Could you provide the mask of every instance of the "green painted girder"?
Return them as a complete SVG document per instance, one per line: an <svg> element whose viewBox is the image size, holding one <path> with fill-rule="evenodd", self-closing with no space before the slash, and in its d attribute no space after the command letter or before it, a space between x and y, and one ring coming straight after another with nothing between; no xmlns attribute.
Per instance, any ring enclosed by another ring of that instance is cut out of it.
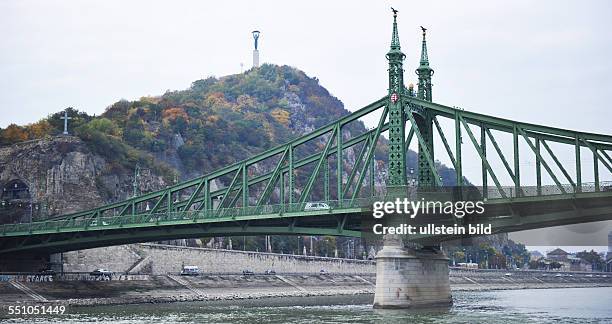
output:
<svg viewBox="0 0 612 324"><path fill-rule="evenodd" d="M299 200L300 203L304 203L309 197L310 192L315 181L319 173L321 167L329 154L332 144L334 140L334 135L341 132L339 123L331 132L331 134L323 151L307 183L303 190ZM341 146L341 143L337 143L337 146Z"/></svg>
<svg viewBox="0 0 612 324"><path fill-rule="evenodd" d="M602 164L612 174L612 159L606 151L612 151L612 136L574 131L508 120L449 107L412 97L404 97L404 101L411 109L421 114L425 111L434 115L432 120L442 140L448 156L456 171L458 184L462 179L462 160L461 156L462 128L467 132L481 160L483 185L485 185L489 174L499 189L500 185L496 175L496 171L492 169L487 160L486 153L486 139L489 138L514 184L514 191L519 195L523 195L521 183L519 149L519 138L523 137L536 159L537 188L541 187L541 177L540 166L544 167L562 193L566 189L540 152L540 143L571 186L571 191L580 191L582 186L580 153L579 148L584 147L588 148L593 152L594 160L599 162L593 164L596 190L600 190L601 180L598 163ZM576 150L576 182L573 181L573 177L561 163L548 144L548 142L571 145ZM513 168L509 163L499 146L491 130L497 131L511 135L513 139L512 152ZM455 152L454 156L436 116L452 119L455 123ZM481 145L477 143L476 139L469 129L469 125L479 127L481 131ZM535 146L531 139L535 139Z"/></svg>
<svg viewBox="0 0 612 324"><path fill-rule="evenodd" d="M282 168L288 156L289 152L289 147L286 148L271 175L269 180L264 188L263 192L255 205L260 206L267 201L272 191L279 179L282 173ZM284 184L282 187L284 193Z"/></svg>
<svg viewBox="0 0 612 324"><path fill-rule="evenodd" d="M513 182L516 182L515 177L515 175L512 169L506 159L505 156L501 150L494 137L491 133L488 127L485 131L486 132L490 140L503 163L507 171Z"/></svg>
<svg viewBox="0 0 612 324"><path fill-rule="evenodd" d="M605 157L610 165L612 165L612 157L609 155L608 154L605 150L601 150L600 148L600 153Z"/></svg>
<svg viewBox="0 0 612 324"><path fill-rule="evenodd" d="M363 199L356 202L348 201L343 204L336 202L327 202L335 208L324 211L304 211L305 204L295 204L292 209L286 209L282 206L267 206L227 209L223 210L219 213L215 211L186 213L180 212L154 215L153 219L147 214L119 216L113 217L103 217L97 220L95 226L89 219L74 219L68 224L62 221L53 221L37 222L30 224L7 224L0 227L0 237L21 236L28 236L41 234L73 232L105 231L120 228L132 228L214 223L257 220L270 220L292 218L361 213L369 211L371 202L379 198L374 197ZM546 196L528 196L491 200L487 201L488 206L512 202L517 203L566 200L590 198L612 198L612 192L587 192L568 194L562 194Z"/></svg>
<svg viewBox="0 0 612 324"><path fill-rule="evenodd" d="M442 129L436 117L434 117L433 120L435 126L437 130L439 135L441 138L446 151L450 159L454 169L458 169L457 163L453 153L449 145L443 130ZM412 132L412 127L411 130Z"/></svg>
<svg viewBox="0 0 612 324"><path fill-rule="evenodd" d="M238 213L228 213L221 215L211 213L205 218L202 213L192 213L187 215L181 212L164 215L155 215L159 218L152 219L146 214L102 218L98 219L96 225L90 225L90 221L85 219L72 219L73 227L60 227L64 223L60 221L50 221L31 224L29 229L24 229L20 232L6 233L7 226L0 227L0 254L13 251L7 248L7 240L23 238L22 242L44 240L42 247L51 248L47 243L52 239L67 246L69 250L87 248L70 241L75 237L94 236L98 246L121 244L128 242L120 241L104 242L113 232L128 233L130 238L135 238L139 241L147 241L163 239L177 228L183 228L180 233L190 231L201 237L209 235L216 236L239 235L269 235L280 234L320 235L355 236L361 235L356 229L360 227L361 214L369 209L372 201L365 199L350 207L350 202L346 202L343 208L334 208L330 210L323 210L307 211L303 210L305 204L295 204L296 209L287 213L279 206L264 206L260 208L250 207L233 209ZM144 240L139 236L141 232L152 233L161 233L153 238ZM180 234L172 234L174 238L185 237ZM349 215L352 219L350 227L347 221ZM65 235L70 235L70 240L66 239ZM288 223L285 227L278 225ZM28 244L27 249L33 248ZM40 229L41 224L46 226ZM341 204L335 204L329 203L333 206ZM364 209L361 205L368 206Z"/></svg>
<svg viewBox="0 0 612 324"><path fill-rule="evenodd" d="M176 238L218 236L247 235L317 235L360 236L360 232L345 228L347 218L337 219L342 215L358 215L369 212L369 208L346 208L324 213L320 211L302 211L294 213L228 216L223 218L195 218L195 222L191 219L180 219L183 213L175 213L179 219L169 218L160 222L149 222L133 224L127 224L123 222L115 222L105 217L101 221L108 221L108 225L94 226L84 229L79 227L60 229L35 230L9 235L0 232L5 239L23 237L17 246L0 246L0 253L5 253L35 249L67 251L93 247ZM545 206L554 201L568 202L568 211L550 213L526 217L522 215L517 219L510 216L490 219L497 227L504 226L504 231L529 229L557 225L612 219L612 191L561 195L491 200L485 203L487 207L533 203ZM294 221L281 227L277 224L301 218L306 219L315 217L324 217L336 221L327 227L312 227L296 226ZM580 200L603 198L610 202L608 206L596 207L586 211L577 212L573 206L581 206ZM134 221L143 221L147 215L130 215L116 218L130 218ZM264 222L266 221L276 222L260 226L255 226L248 222Z"/></svg>
<svg viewBox="0 0 612 324"><path fill-rule="evenodd" d="M486 132L487 128L484 124L480 126L481 130L480 147L484 156L481 164L482 180L482 187L483 199L486 200L488 199L488 180L489 174L487 169L488 163L486 160L487 155Z"/></svg>
<svg viewBox="0 0 612 324"><path fill-rule="evenodd" d="M310 211L304 210L306 203L299 203L287 206L279 205L238 208L231 208L198 212L181 212L158 214L152 217L147 214L143 214L108 217L102 217L94 221L87 219L72 219L67 223L62 220L56 221L48 221L20 224L7 224L0 226L0 236L29 235L44 233L58 233L62 232L107 230L117 228L126 228L159 226L165 224L175 225L180 224L207 223L215 223L256 220L308 217L326 215L336 215L360 213L368 210L374 198L364 198L356 201L346 201L341 204L337 201L327 202L332 208L328 210L320 210ZM10 228L15 229L12 231L6 230Z"/></svg>
<svg viewBox="0 0 612 324"><path fill-rule="evenodd" d="M536 139L540 142L548 153L553 159L557 166L562 172L566 178L571 184L575 189L576 186L575 182L572 179L567 171L562 164L558 159L552 150L548 145L545 140Z"/></svg>
<svg viewBox="0 0 612 324"><path fill-rule="evenodd" d="M360 191L366 173L365 170L367 166L369 161L373 160L375 148L381 133L384 128L385 120L389 113L389 109L386 105L380 117L378 126L375 131L371 144L368 149L367 155L361 171L356 185L351 198L351 203L355 200ZM404 145L401 145L402 149L404 149Z"/></svg>
<svg viewBox="0 0 612 324"><path fill-rule="evenodd" d="M461 125L459 111L455 110L453 115L451 116L454 120L455 130L455 155L456 159L455 160L456 184L459 186L463 186L464 184L462 168L463 168L462 159L462 138Z"/></svg>
<svg viewBox="0 0 612 324"><path fill-rule="evenodd" d="M36 250L42 250L52 252L62 252L107 246L184 238L196 238L230 236L282 235L336 236L353 237L361 237L361 231L343 229L339 231L335 228L317 228L297 226L242 226L238 225L219 227L208 227L195 225L188 227L159 227L134 230L125 229L124 231L91 236L81 236L75 235L55 241L51 241L29 244L24 243L19 246L0 248L0 253L12 253Z"/></svg>
<svg viewBox="0 0 612 324"><path fill-rule="evenodd" d="M411 113L407 115L412 127L415 131L415 135L416 135L421 148L423 149L429 169L434 176L434 181L437 186L442 186L439 173L438 172L431 153L430 153L427 145L423 136L420 131L414 118Z"/></svg>
<svg viewBox="0 0 612 324"><path fill-rule="evenodd" d="M539 202L544 201L558 201L565 200L570 201L574 199L601 198L612 198L612 192L603 192L582 192L547 195L538 196L536 195L530 196L512 197L493 199L488 200L485 202L486 206L499 205L501 204L514 203Z"/></svg>
<svg viewBox="0 0 612 324"><path fill-rule="evenodd" d="M547 171L555 183L560 189L563 193L567 193L563 187L552 170L548 165L548 163L544 160L539 152L526 134L521 128L517 126L517 129L519 132L523 137L533 152L535 153L536 157L544 167Z"/></svg>
<svg viewBox="0 0 612 324"><path fill-rule="evenodd" d="M599 154L600 150L597 148L592 144L582 138L581 139L581 140L593 153L595 159L594 160L601 162L611 173L612 171L612 166ZM602 150L601 150L601 152L606 152Z"/></svg>
<svg viewBox="0 0 612 324"><path fill-rule="evenodd" d="M343 150L345 146L345 143L343 143L342 128L342 124L339 130L336 134L336 173L337 195L337 199L340 200L342 199L343 181L342 177L343 173Z"/></svg>
<svg viewBox="0 0 612 324"><path fill-rule="evenodd" d="M111 218L102 218L98 220L100 225L108 221L107 225L97 226L88 226L88 220L70 220L75 224L82 225L62 228L25 229L20 232L7 233L6 228L14 225L3 226L0 235L4 237L4 242L11 237L25 237L22 248L15 248L11 251L28 249L32 248L28 241L36 241L35 237L42 235L60 235L72 233L78 237L92 233L98 233L94 239L96 246L122 244L126 241L111 241L105 244L104 237L110 231L119 229L129 231L131 237L135 237L139 240L147 241L139 235L140 231L149 231L153 228L165 228L162 233L168 233L172 227L181 226L193 226L198 235L205 236L197 226L208 229L210 224L233 224L237 222L252 222L269 220L282 222L290 219L314 217L336 217L340 214L345 214L349 213L358 214L369 211L367 208L356 207L352 209L338 209L330 212L314 211L302 211L303 205L294 213L255 213L256 208L244 209L250 213L244 214L226 214L221 217L194 217L190 219L181 219L186 213L175 213L162 220L157 219L152 221L147 214L126 216ZM507 199L488 200L487 206L506 204L540 203L547 201L572 200L590 198L605 198L612 202L612 192L587 192L570 194L533 197L526 196ZM310 235L328 235L330 229L322 228L310 229ZM87 248L87 246L71 242L58 243L73 249ZM215 231L215 236L231 235L236 234L233 230L226 229L222 231ZM339 228L335 229L334 235L354 235ZM572 223L587 221L591 218L573 218ZM39 246L50 248L48 239ZM293 227L283 231L283 233L295 233ZM157 235L153 240L159 240L169 236ZM363 200L361 204L369 207L367 200ZM272 206L263 206L259 210L260 212L264 209ZM179 217L179 219L172 219L173 215ZM59 226L64 222L55 222ZM270 230L267 234L276 233ZM306 231L300 231L301 234L306 234ZM536 222L543 222L542 218ZM199 216L198 212L192 215ZM350 202L343 204L347 206Z"/></svg>
<svg viewBox="0 0 612 324"><path fill-rule="evenodd" d="M559 136L573 140L577 133L583 140L596 141L612 144L612 135L606 135L568 130L564 129L521 122L514 121L506 119L468 111L462 110L423 100L413 97L404 97L404 101L408 104L412 104L423 107L427 109L431 109L436 115L440 115L448 118L453 119L456 113L460 114L469 123L473 123L477 125L484 122L489 128L505 131L511 131L514 126L519 126L524 130Z"/></svg>
<svg viewBox="0 0 612 324"><path fill-rule="evenodd" d="M351 187L350 184L352 184L356 175L358 172L358 168L362 161L365 154L366 153L369 146L372 142L372 138L370 135L366 140L359 153L356 159L355 160L355 164L351 171L350 175L347 179L347 186L344 187L343 191L342 198L345 199Z"/></svg>
<svg viewBox="0 0 612 324"><path fill-rule="evenodd" d="M487 170L491 176L496 186L503 198L507 198L505 192L502 190L501 185L498 180L495 173L491 167L484 153L483 149L477 142L475 137L467 124L463 118L460 115L459 118L463 125L468 135L479 155L481 159Z"/></svg>

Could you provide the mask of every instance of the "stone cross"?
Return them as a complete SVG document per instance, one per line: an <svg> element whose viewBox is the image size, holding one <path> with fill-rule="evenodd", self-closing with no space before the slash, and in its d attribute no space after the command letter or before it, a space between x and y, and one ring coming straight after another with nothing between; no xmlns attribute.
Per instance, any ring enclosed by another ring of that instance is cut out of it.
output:
<svg viewBox="0 0 612 324"><path fill-rule="evenodd" d="M72 119L72 117L68 117L67 110L64 111L64 116L59 118L64 120L64 129L63 133L64 135L68 135L68 120L71 119Z"/></svg>

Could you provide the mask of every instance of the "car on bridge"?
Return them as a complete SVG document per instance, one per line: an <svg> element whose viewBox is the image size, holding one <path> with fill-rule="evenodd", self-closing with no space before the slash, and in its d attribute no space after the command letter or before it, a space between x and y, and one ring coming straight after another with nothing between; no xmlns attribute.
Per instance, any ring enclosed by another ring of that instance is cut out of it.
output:
<svg viewBox="0 0 612 324"><path fill-rule="evenodd" d="M254 275L254 272L250 269L246 269L242 271L242 274L245 276L250 276Z"/></svg>
<svg viewBox="0 0 612 324"><path fill-rule="evenodd" d="M99 223L98 218L96 218L91 221L90 226L96 226L101 225L105 226L109 225L108 223L104 221L100 221Z"/></svg>
<svg viewBox="0 0 612 324"><path fill-rule="evenodd" d="M327 210L328 210L332 209L331 208L327 203L317 202L309 202L308 204L307 202L304 208L305 211Z"/></svg>

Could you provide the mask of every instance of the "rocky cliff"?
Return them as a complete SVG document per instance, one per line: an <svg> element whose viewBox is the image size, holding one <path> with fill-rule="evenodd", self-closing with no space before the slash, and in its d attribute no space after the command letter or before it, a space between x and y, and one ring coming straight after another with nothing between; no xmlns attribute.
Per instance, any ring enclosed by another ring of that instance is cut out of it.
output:
<svg viewBox="0 0 612 324"><path fill-rule="evenodd" d="M0 223L27 222L31 217L35 220L50 215L58 215L95 207L106 202L127 197L132 189L133 176L129 175L126 170L113 168L106 158L92 152L83 140L73 136L54 136L20 143L0 148L0 186L2 190ZM160 188L166 185L162 177L150 173L141 175L141 179L137 183L142 192Z"/></svg>

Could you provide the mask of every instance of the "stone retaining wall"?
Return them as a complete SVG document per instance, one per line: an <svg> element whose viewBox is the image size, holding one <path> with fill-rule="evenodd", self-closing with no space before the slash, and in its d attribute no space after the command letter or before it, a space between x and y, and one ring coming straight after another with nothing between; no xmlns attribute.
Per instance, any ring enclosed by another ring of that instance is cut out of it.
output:
<svg viewBox="0 0 612 324"><path fill-rule="evenodd" d="M123 245L119 246L112 246L101 248L90 249L63 253L64 272L89 272L98 268L102 268L110 270L114 272L124 272L141 259L141 257L137 252L136 245Z"/></svg>
<svg viewBox="0 0 612 324"><path fill-rule="evenodd" d="M155 244L134 244L77 251L64 254L64 271L91 271L96 268L104 268L116 272L125 272L141 261L132 273L143 273L156 274L179 273L183 265L198 266L202 272L209 273L234 272L241 272L247 269L259 273L272 269L278 272L318 272L322 269L329 272L340 273L375 273L375 262L371 261L281 254L201 248L194 248Z"/></svg>

